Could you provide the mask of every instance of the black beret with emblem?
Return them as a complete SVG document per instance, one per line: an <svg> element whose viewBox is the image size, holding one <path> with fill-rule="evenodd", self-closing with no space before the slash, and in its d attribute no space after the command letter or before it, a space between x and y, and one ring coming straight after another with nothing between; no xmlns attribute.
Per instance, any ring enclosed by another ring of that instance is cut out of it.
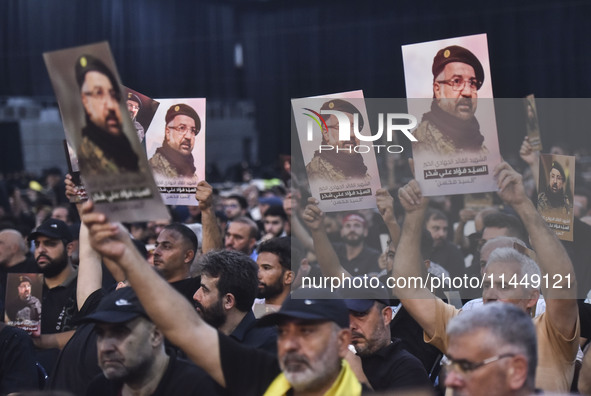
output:
<svg viewBox="0 0 591 396"><path fill-rule="evenodd" d="M168 124L172 120L178 115L184 115L194 119L195 123L195 127L198 132L201 128L201 123L200 118L195 110L191 106L184 104L180 103L172 106L169 108L166 114L165 121Z"/></svg>
<svg viewBox="0 0 591 396"><path fill-rule="evenodd" d="M127 100L133 101L138 103L138 105L141 109L141 104L142 104L141 100L137 95L132 92L128 91L127 96Z"/></svg>
<svg viewBox="0 0 591 396"><path fill-rule="evenodd" d="M91 55L81 55L78 59L76 63L75 69L76 79L78 83L79 87L82 87L87 72L91 71L95 71L105 75L110 81L113 88L115 92L120 93L120 89L119 84L115 76L107 66L99 59Z"/></svg>
<svg viewBox="0 0 591 396"><path fill-rule="evenodd" d="M31 279L27 276L26 275L22 275L20 276L19 277L19 285L24 282L28 282L29 284L33 284L32 283Z"/></svg>
<svg viewBox="0 0 591 396"><path fill-rule="evenodd" d="M473 53L464 47L453 45L454 46L449 46L438 51L433 61L432 72L435 79L443 70L446 64L453 62L459 62L467 64L473 67L476 79L480 82L479 89L484 79L484 71L481 63Z"/></svg>
<svg viewBox="0 0 591 396"><path fill-rule="evenodd" d="M359 114L359 130L363 129L364 122L363 117L361 113L354 105L347 101L340 99L333 99L323 104L320 110L332 110L339 111L350 114Z"/></svg>

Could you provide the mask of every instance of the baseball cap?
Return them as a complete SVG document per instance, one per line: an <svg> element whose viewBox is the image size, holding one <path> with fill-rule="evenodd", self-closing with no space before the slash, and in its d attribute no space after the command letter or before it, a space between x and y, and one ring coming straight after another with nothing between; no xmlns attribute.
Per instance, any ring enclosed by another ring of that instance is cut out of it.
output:
<svg viewBox="0 0 591 396"><path fill-rule="evenodd" d="M378 287L354 288L341 289L341 294L349 298L345 299L344 302L348 310L359 312L366 312L372 307L375 300L386 305L390 305L390 295L388 289L381 283L376 286Z"/></svg>
<svg viewBox="0 0 591 396"><path fill-rule="evenodd" d="M108 294L102 299L95 312L87 316L82 320L85 322L124 323L140 316L148 317L144 309L138 299L135 293L131 287L124 287Z"/></svg>
<svg viewBox="0 0 591 396"><path fill-rule="evenodd" d="M49 238L65 240L70 243L73 239L72 235L67 224L60 220L52 218L50 218L43 223L33 232L28 236L28 240L31 241L35 239L39 236L45 236Z"/></svg>
<svg viewBox="0 0 591 396"><path fill-rule="evenodd" d="M299 289L291 293L291 298L286 299L279 311L262 317L257 323L257 326L262 327L276 325L285 319L304 319L309 320L332 321L342 328L349 328L349 313L347 308L341 299L334 299L334 293L331 300L326 298L331 296L328 291L312 289Z"/></svg>

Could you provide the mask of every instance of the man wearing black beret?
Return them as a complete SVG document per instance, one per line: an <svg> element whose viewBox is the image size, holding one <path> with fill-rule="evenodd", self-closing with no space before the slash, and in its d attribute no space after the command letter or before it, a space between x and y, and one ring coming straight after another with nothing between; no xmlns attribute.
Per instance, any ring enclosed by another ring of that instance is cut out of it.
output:
<svg viewBox="0 0 591 396"><path fill-rule="evenodd" d="M446 155L465 152L487 153L487 149L484 145L484 138L480 131L480 126L474 115L477 105L477 92L482 85L484 78L484 71L482 65L476 56L469 49L454 45L439 50L434 58L432 68L433 78L433 95L434 99L431 106L431 111L423 115L423 119L414 134L418 141L413 147L413 150L426 150L437 154Z"/></svg>
<svg viewBox="0 0 591 396"><path fill-rule="evenodd" d="M78 58L75 67L76 79L80 88L81 100L85 110L86 125L82 131L82 140L78 149L77 153L82 173L86 175L98 175L138 171L138 157L122 130L120 104L121 94L119 85L114 75L102 61L91 55L83 55Z"/></svg>
<svg viewBox="0 0 591 396"><path fill-rule="evenodd" d="M349 119L351 123L351 130L349 140L343 141L339 140L339 123L337 117L333 115L323 115L325 123L322 129L322 140L321 145L326 146L332 146L333 150L319 150L315 152L313 158L306 166L307 175L310 180L315 179L326 180L336 182L340 182L351 179L370 179L361 154L354 151L354 147L358 146L360 143L359 139L353 134L354 115L358 113L359 121L359 131L363 128L364 123L362 115L356 107L347 101L339 99L335 99L324 103L320 110L330 110L343 112Z"/></svg>
<svg viewBox="0 0 591 396"><path fill-rule="evenodd" d="M544 191L540 192L538 196L538 209L542 211L558 209L564 214L569 214L572 209L572 202L564 191L564 185L566 182L565 172L562 166L558 161L554 160L551 165L551 169L548 178L548 183Z"/></svg>
<svg viewBox="0 0 591 396"><path fill-rule="evenodd" d="M141 104L142 104L141 100L138 95L128 90L127 93L127 98L126 104L133 123L141 143L144 139L145 135L144 127L138 122L136 118L138 113L141 108Z"/></svg>
<svg viewBox="0 0 591 396"><path fill-rule="evenodd" d="M172 106L168 109L165 119L166 124L164 139L161 147L157 149L154 155L149 161L153 171L157 175L163 176L170 179L180 178L184 178L197 183L198 179L195 173L196 169L192 152L195 144L195 138L200 131L201 125L200 118L195 110L189 105L180 103Z"/></svg>

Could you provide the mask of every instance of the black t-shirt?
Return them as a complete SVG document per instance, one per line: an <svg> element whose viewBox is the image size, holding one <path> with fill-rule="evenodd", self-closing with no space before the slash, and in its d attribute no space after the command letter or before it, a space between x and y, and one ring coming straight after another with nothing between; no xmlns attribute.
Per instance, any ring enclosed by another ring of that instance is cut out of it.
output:
<svg viewBox="0 0 591 396"><path fill-rule="evenodd" d="M186 360L178 358L173 351L167 351L170 357L168 366L164 374L152 396L191 395L200 396L211 395L213 396L222 394L220 388L203 370L192 363ZM120 396L123 384L121 381L113 381L109 380L101 373L90 382L86 394L88 396Z"/></svg>
<svg viewBox="0 0 591 396"><path fill-rule="evenodd" d="M382 270L379 267L378 259L381 253L378 250L365 246L359 255L350 260L347 259L346 246L344 243L337 243L333 246L336 253L343 268L349 272L353 276L358 276L374 272L378 273Z"/></svg>
<svg viewBox="0 0 591 396"><path fill-rule="evenodd" d="M229 336L244 345L259 349L263 349L271 354L276 355L277 349L277 332L276 327L256 327L256 319L253 312L249 311L235 329Z"/></svg>
<svg viewBox="0 0 591 396"><path fill-rule="evenodd" d="M200 287L200 276L196 276L198 277L189 278L174 282L170 283L171 286L181 294L189 301L194 304L193 296Z"/></svg>
<svg viewBox="0 0 591 396"><path fill-rule="evenodd" d="M361 357L363 371L371 384L373 389L377 391L425 388L430 388L431 384L424 368L421 362L404 349L400 340L394 339L391 344L368 357Z"/></svg>
<svg viewBox="0 0 591 396"><path fill-rule="evenodd" d="M35 364L33 343L27 333L17 328L9 326L5 326L0 331L0 395L29 390L34 390L38 389L38 381L37 370Z"/></svg>
<svg viewBox="0 0 591 396"><path fill-rule="evenodd" d="M49 289L44 282L43 289L41 329L42 334L50 334L59 333L75 329L74 321L78 312L76 296L77 284L77 276L74 276L64 284Z"/></svg>
<svg viewBox="0 0 591 396"><path fill-rule="evenodd" d="M54 372L50 376L46 385L46 389L55 390L67 391L71 392L75 395L84 395L89 382L95 377L102 372L98 364L96 341L96 334L93 323L84 323L79 326L74 334L62 350L55 365ZM103 297L105 293L102 289L98 289L88 297L80 311L80 317L84 317L94 312Z"/></svg>
<svg viewBox="0 0 591 396"><path fill-rule="evenodd" d="M258 396L263 395L267 388L280 373L280 369L276 355L272 355L262 350L244 346L229 337L218 332L220 349L220 358L227 389L230 395L243 396Z"/></svg>

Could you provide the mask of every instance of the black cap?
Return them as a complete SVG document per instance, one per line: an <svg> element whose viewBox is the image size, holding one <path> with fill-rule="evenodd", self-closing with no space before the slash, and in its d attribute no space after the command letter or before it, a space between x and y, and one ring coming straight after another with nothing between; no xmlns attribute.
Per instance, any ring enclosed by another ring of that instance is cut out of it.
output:
<svg viewBox="0 0 591 396"><path fill-rule="evenodd" d="M108 294L102 299L95 312L82 319L86 322L123 323L132 320L139 316L148 317L144 309L138 299L135 293L131 287L124 287Z"/></svg>
<svg viewBox="0 0 591 396"><path fill-rule="evenodd" d="M461 62L469 65L474 68L476 78L480 83L479 89L484 79L484 71L481 63L473 53L464 47L453 45L454 46L449 46L439 50L433 60L432 72L435 79L443 70L446 64L453 62Z"/></svg>
<svg viewBox="0 0 591 396"><path fill-rule="evenodd" d="M138 103L138 106L141 108L142 103L140 98L134 93L130 91L128 91L126 100L130 100Z"/></svg>
<svg viewBox="0 0 591 396"><path fill-rule="evenodd" d="M359 130L363 129L364 122L363 117L361 113L354 105L347 101L340 99L333 99L323 104L320 110L332 110L344 112L350 114L359 114Z"/></svg>
<svg viewBox="0 0 591 396"><path fill-rule="evenodd" d="M281 308L278 312L267 315L258 320L257 325L261 327L275 325L283 320L292 318L309 320L332 321L342 328L349 328L349 315L348 310L344 303L341 299L329 299L323 298L330 295L323 291L305 289L298 289L292 293L291 298L286 299Z"/></svg>
<svg viewBox="0 0 591 396"><path fill-rule="evenodd" d="M390 298L389 289L385 287L386 286L380 283L376 287L358 288L353 288L341 289L340 291L343 296L348 298L344 300L345 304L349 310L357 312L367 312L373 305L375 300L386 305L390 305ZM354 277L351 282L355 284Z"/></svg>
<svg viewBox="0 0 591 396"><path fill-rule="evenodd" d="M55 239L59 239L71 242L73 238L68 226L63 221L56 219L51 218L47 220L43 223L33 232L27 237L29 241L35 240L39 236L45 236L49 238Z"/></svg>
<svg viewBox="0 0 591 396"><path fill-rule="evenodd" d="M172 120L178 115L184 115L194 119L195 123L195 127L199 133L201 127L201 123L200 118L195 110L190 106L182 103L171 106L166 113L165 122L168 124Z"/></svg>
<svg viewBox="0 0 591 396"><path fill-rule="evenodd" d="M22 275L20 276L19 277L19 285L24 282L29 282L27 283L32 284L32 283L31 279L28 276Z"/></svg>
<svg viewBox="0 0 591 396"><path fill-rule="evenodd" d="M81 55L78 59L75 67L76 79L80 88L83 85L86 73L90 71L96 71L100 73L105 75L110 81L113 88L117 93L120 93L120 89L119 84L115 76L109 68L99 59L91 55Z"/></svg>

